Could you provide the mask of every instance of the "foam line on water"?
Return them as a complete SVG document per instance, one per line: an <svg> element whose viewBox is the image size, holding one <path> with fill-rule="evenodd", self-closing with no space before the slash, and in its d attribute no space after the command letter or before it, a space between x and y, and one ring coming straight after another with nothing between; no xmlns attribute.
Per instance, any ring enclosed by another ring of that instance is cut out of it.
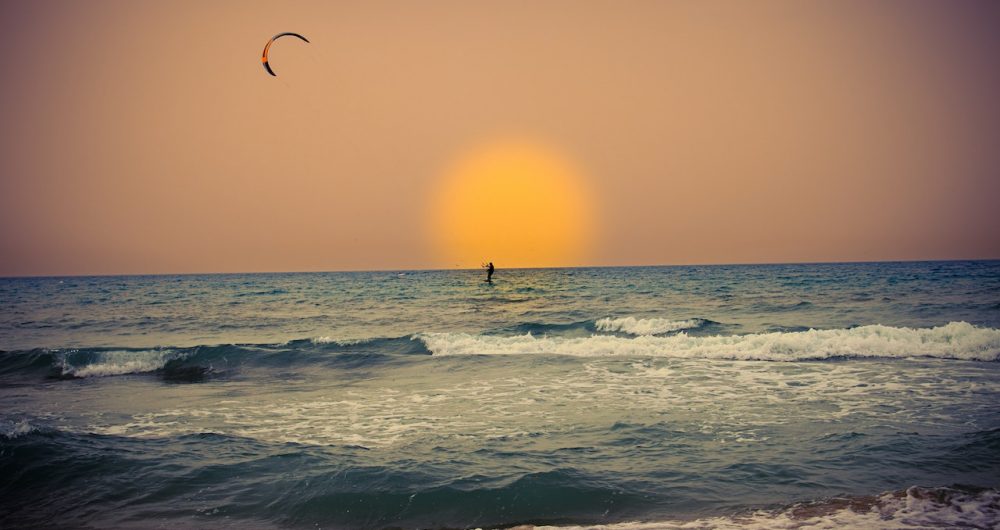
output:
<svg viewBox="0 0 1000 530"><path fill-rule="evenodd" d="M638 319L632 316L617 318L603 318L595 321L595 327L598 331L611 332L620 332L635 335L654 335L689 329L698 328L706 322L701 319L673 320L658 318L648 318Z"/></svg>
<svg viewBox="0 0 1000 530"><path fill-rule="evenodd" d="M925 357L985 361L996 361L1000 355L1000 329L977 327L964 322L953 322L946 325L930 328L912 328L872 325L846 329L814 330L794 332L777 332L724 336L695 337L682 333L664 337L645 335L632 338L604 335L581 338L537 337L530 334L515 336L491 336L460 333L424 333L416 336L435 355L555 354L591 357L604 356L656 356L660 357L784 361L815 360L831 358L896 358Z"/></svg>
<svg viewBox="0 0 1000 530"><path fill-rule="evenodd" d="M376 338L367 338L345 339L339 339L328 336L320 336L309 339L314 344L333 344L339 346L351 346L363 344L370 342L374 340L379 340Z"/></svg>

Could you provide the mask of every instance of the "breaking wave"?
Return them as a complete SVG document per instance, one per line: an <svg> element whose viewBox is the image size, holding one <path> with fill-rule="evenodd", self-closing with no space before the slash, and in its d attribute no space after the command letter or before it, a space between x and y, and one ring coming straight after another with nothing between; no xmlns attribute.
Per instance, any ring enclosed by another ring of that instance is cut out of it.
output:
<svg viewBox="0 0 1000 530"><path fill-rule="evenodd" d="M0 379L15 380L26 377L68 379L107 377L135 374L154 374L172 382L197 382L252 367L270 368L297 365L322 365L334 368L358 368L383 363L409 355L488 355L543 354L591 357L608 356L633 356L743 360L795 361L837 358L900 358L925 357L982 361L1000 361L1000 330L954 322L934 328L910 328L873 325L847 329L776 331L743 335L692 336L682 329L671 335L640 334L634 337L598 333L582 336L523 333L513 334L421 333L402 337L341 340L322 337L271 344L218 345L181 348L165 347L150 349L105 348L0 352ZM640 320L609 319L599 327L629 329L638 334L640 329L666 329L666 324ZM683 322L697 323L700 331L714 323L695 318L690 321L667 321L678 327ZM586 333L585 328L572 324L556 333Z"/></svg>
<svg viewBox="0 0 1000 530"><path fill-rule="evenodd" d="M367 343L374 339L363 338L357 339L338 339L328 336L321 336L310 339L313 344L333 344L339 346L352 346Z"/></svg>
<svg viewBox="0 0 1000 530"><path fill-rule="evenodd" d="M612 318L601 318L595 322L595 327L598 331L611 332L620 332L635 335L658 335L688 329L698 328L707 322L702 319L674 320L659 318L638 319L634 317Z"/></svg>
<svg viewBox="0 0 1000 530"><path fill-rule="evenodd" d="M295 365L324 365L337 368L353 368L380 363L394 355L417 354L429 354L422 344L406 337L359 340L336 340L323 337L315 339L295 340L279 344L206 345L183 348L166 347L149 349L107 348L89 348L58 350L39 349L26 351L0 352L0 378L10 380L43 378L74 379L119 376L135 374L153 374L172 382L197 382L252 367L271 368Z"/></svg>
<svg viewBox="0 0 1000 530"><path fill-rule="evenodd" d="M61 356L60 362L61 376L75 378L100 377L153 372L164 368L168 362L185 355L172 350L112 350L89 352L85 355L75 352Z"/></svg>
<svg viewBox="0 0 1000 530"><path fill-rule="evenodd" d="M0 420L0 438L5 438L9 440L12 440L39 430L25 419L15 421L13 420Z"/></svg>
<svg viewBox="0 0 1000 530"><path fill-rule="evenodd" d="M491 336L460 333L425 333L417 336L434 355L543 354L586 356L648 356L742 360L794 361L836 358L894 358L927 357L984 361L996 361L1000 355L1000 330L977 327L964 322L953 322L943 326L919 329L873 325L847 329L813 330L794 332L777 332L742 335L695 337L683 333L662 337L647 335L630 338L598 334L583 338L536 337L530 334L515 336Z"/></svg>
<svg viewBox="0 0 1000 530"><path fill-rule="evenodd" d="M523 526L522 529L597 530L615 530L746 529L855 528L878 530L917 528L971 528L982 529L995 528L1000 520L1000 490L961 486L930 488L914 486L902 491L888 492L878 496L838 498L815 502L801 503L776 511L762 510L745 515L711 517L686 521L633 522L602 525L568 526Z"/></svg>

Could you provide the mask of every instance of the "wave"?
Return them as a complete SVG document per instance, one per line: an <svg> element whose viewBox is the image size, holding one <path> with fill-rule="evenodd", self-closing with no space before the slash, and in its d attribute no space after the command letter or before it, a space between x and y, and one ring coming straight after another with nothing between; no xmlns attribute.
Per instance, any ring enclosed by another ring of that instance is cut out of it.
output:
<svg viewBox="0 0 1000 530"><path fill-rule="evenodd" d="M337 368L357 368L382 362L394 355L430 353L418 342L413 341L408 337L356 340L336 340L325 337L291 341L279 344L255 344L199 346L180 348L131 349L127 348L87 348L63 350L51 350L39 349L26 351L0 352L0 378L13 379L28 377L62 379L73 379L150 374L157 375L169 382L200 382L212 377L221 377L243 368L256 367L268 368L283 367L299 364L319 364Z"/></svg>
<svg viewBox="0 0 1000 530"><path fill-rule="evenodd" d="M608 317L595 321L595 327L598 331L627 333L633 335L658 335L683 330L697 328L708 322L702 319L674 320L659 318L638 319L634 317L612 318Z"/></svg>
<svg viewBox="0 0 1000 530"><path fill-rule="evenodd" d="M310 339L311 342L315 344L334 344L340 346L351 346L368 343L375 339L367 338L345 339L338 339L328 336L323 336Z"/></svg>
<svg viewBox="0 0 1000 530"><path fill-rule="evenodd" d="M693 337L683 332L665 337L645 335L632 338L604 335L594 335L584 338L536 337L530 334L515 336L493 336L458 333L425 333L417 336L434 355L543 354L585 356L652 356L682 358L785 361L816 360L834 358L896 358L927 357L984 361L996 361L1000 355L1000 330L977 327L964 322L953 322L943 326L919 329L873 325L847 329L813 330L798 332L778 332L743 335Z"/></svg>
<svg viewBox="0 0 1000 530"><path fill-rule="evenodd" d="M425 466L380 463L366 448L354 445L278 443L251 437L205 431L150 438L127 437L50 428L30 418L0 421L0 451L7 456L0 461L0 489L24 493L0 497L0 511L14 515L8 522L10 527L119 526L94 517L96 505L102 512L125 505L130 521L186 517L205 500L198 493L207 487L239 492L243 497L272 500L243 505L243 527L257 521L272 521L284 527L302 527L319 522L342 528L430 527L463 528L478 526L497 528L523 524L525 528L634 530L710 528L995 528L1000 519L1000 491L974 486L914 487L872 495L828 498L760 510L711 487L678 487L677 475L647 489L629 472L623 475L565 467L543 470L507 465L470 474L469 463L446 460ZM707 490L718 498L731 498L725 509L699 519L654 519L664 509L703 496ZM119 486L142 475L144 488L132 491ZM996 441L997 430L972 434L974 439ZM170 509L144 503L151 495L163 499ZM228 510L238 506L238 497L220 501ZM626 523L644 512L651 520ZM684 482L700 480L699 475L684 475ZM191 520L178 519L176 523L185 528ZM112 500L107 491L121 492ZM289 476L290 466L298 471Z"/></svg>
<svg viewBox="0 0 1000 530"><path fill-rule="evenodd" d="M4 438L8 440L12 440L29 434L38 431L37 427L33 425L27 420L23 419L17 421L11 420L0 420L0 438Z"/></svg>
<svg viewBox="0 0 1000 530"><path fill-rule="evenodd" d="M521 529L608 530L740 529L805 528L861 528L872 529L939 528L995 528L1000 520L1000 490L961 486L931 488L914 486L902 491L887 492L877 496L837 498L817 502L801 503L775 511L762 510L744 515L709 517L696 520L641 522L577 526L522 526Z"/></svg>
<svg viewBox="0 0 1000 530"><path fill-rule="evenodd" d="M59 363L61 364L60 375L71 378L105 377L109 376L152 372L164 368L168 362L186 356L184 353L168 350L112 350L110 351L93 351L81 356L79 351L60 356Z"/></svg>
<svg viewBox="0 0 1000 530"><path fill-rule="evenodd" d="M252 438L205 432L153 439L141 439L54 430L30 430L0 441L0 447L9 457L0 462L6 473L0 475L0 488L24 493L0 498L0 509L8 513L10 527L117 526L98 514L123 507L128 521L164 521L184 527L191 526L190 513L204 508L203 489L235 491L246 497L270 501L238 504L238 498L217 501L224 511L240 507L240 526L256 527L258 521L269 521L283 527L327 526L349 528L516 528L520 530L629 530L831 528L901 529L908 528L995 528L1000 520L1000 490L975 486L915 487L873 495L856 495L801 502L775 508L755 509L732 497L723 512L696 518L673 518L655 505L677 506L678 501L696 498L703 488L672 488L669 482L654 491L624 488L613 478L571 468L479 474L465 472L461 464L442 463L419 470L411 466L386 466L373 463L367 450L354 446L326 446L318 448L295 444L268 444ZM145 486L140 490L119 488L139 474ZM153 496L165 504L149 506L145 501ZM218 526L219 519L205 519L205 527ZM635 521L645 512L651 519ZM298 470L291 477L289 465ZM117 492L112 500L106 492Z"/></svg>
<svg viewBox="0 0 1000 530"><path fill-rule="evenodd" d="M161 373L168 379L180 376L185 370L182 366L183 361L197 352L199 348L177 349L162 348L158 349L117 349L95 348L93 349L47 350L34 350L26 352L8 352L0 353L0 376L15 376L31 374L58 379L77 379L107 377L134 374Z"/></svg>
<svg viewBox="0 0 1000 530"><path fill-rule="evenodd" d="M579 356L643 356L743 360L794 361L840 358L900 358L923 357L985 361L1000 361L1000 330L958 322L932 328L911 328L874 325L845 329L790 331L773 331L743 335L688 335L688 330L703 330L716 325L709 320L693 319L689 321L667 321L678 327L681 322L697 322L699 327L683 329L672 335L641 334L633 337L589 333L589 322L560 325L522 325L516 334L481 334L427 332L400 337L339 340L327 337L289 341L281 344L196 346L184 348L163 347L150 349L104 348L0 352L0 378L5 380L31 378L81 379L153 373L170 382L198 382L251 367L274 368L298 365L318 365L342 369L366 368L408 355L488 355L543 354ZM611 320L601 327L615 326L633 331L667 328L667 324L628 318ZM541 337L532 333L539 330L547 330Z"/></svg>
<svg viewBox="0 0 1000 530"><path fill-rule="evenodd" d="M611 505L640 503L641 494L624 492L592 474L570 469L539 471L514 470L495 474L466 473L465 463L441 463L420 469L410 465L380 465L364 447L267 443L253 438L206 432L147 439L49 429L7 440L0 437L0 451L9 457L0 460L0 491L15 491L21 494L0 496L0 513L5 513L4 527L123 527L121 516L131 523L156 520L184 528L192 526L191 514L205 507L203 492L208 488L235 493L213 502L227 515L239 509L239 527L313 527L320 521L326 528L468 528L478 524L492 527L509 526L508 521L555 522L566 518L538 517L544 511L577 515L575 520L596 521ZM144 488L120 488L141 475ZM222 518L198 520L205 527L218 527ZM268 500L241 504L240 497Z"/></svg>

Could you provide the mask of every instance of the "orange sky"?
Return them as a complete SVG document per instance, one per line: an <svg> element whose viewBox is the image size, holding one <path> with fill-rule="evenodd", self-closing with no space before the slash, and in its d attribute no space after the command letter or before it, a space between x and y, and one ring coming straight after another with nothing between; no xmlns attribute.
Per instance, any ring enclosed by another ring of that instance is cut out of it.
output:
<svg viewBox="0 0 1000 530"><path fill-rule="evenodd" d="M511 138L527 138L577 167L579 184L592 199L587 252L552 265L601 265L1000 258L1000 2L609 2L563 1L527 2L45 2L0 3L0 19L5 41L0 157L0 275L24 275L388 269L453 267L436 249L432 205L449 167L472 150ZM259 54L268 37L283 30L303 33L312 43L281 41L270 51L276 79L262 69ZM493 230L525 225L497 219ZM530 251L523 250L518 265L531 265Z"/></svg>

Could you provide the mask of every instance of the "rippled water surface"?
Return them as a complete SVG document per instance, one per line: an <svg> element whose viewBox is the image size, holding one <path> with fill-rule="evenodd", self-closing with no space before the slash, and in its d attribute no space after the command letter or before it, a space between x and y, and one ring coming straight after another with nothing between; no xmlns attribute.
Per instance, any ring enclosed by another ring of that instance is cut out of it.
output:
<svg viewBox="0 0 1000 530"><path fill-rule="evenodd" d="M612 525L627 528L685 528L850 525L891 528L966 525L988 529L1000 523L1000 262L934 262L818 265L499 270L492 285L472 271L0 279L0 512L4 526L184 526L376 528Z"/></svg>

